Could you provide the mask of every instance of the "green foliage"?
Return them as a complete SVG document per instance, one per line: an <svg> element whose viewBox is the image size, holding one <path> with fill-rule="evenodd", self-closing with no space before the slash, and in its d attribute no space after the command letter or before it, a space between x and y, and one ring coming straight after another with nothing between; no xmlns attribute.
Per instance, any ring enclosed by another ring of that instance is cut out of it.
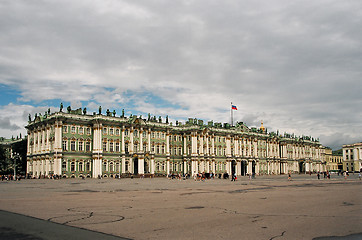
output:
<svg viewBox="0 0 362 240"><path fill-rule="evenodd" d="M26 159L27 143L26 139L21 140L23 141L19 141L12 144L11 145L12 150L15 155L15 153L19 154L19 155L16 160L16 170L17 174L20 174L25 175L26 171ZM11 158L10 153L10 147L8 150L2 145L0 145L0 174L13 174L14 168L14 158Z"/></svg>

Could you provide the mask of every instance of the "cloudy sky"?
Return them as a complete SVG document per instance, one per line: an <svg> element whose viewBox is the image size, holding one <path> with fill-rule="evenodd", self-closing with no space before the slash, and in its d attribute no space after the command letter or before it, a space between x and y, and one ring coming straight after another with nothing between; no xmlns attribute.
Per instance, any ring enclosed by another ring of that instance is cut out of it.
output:
<svg viewBox="0 0 362 240"><path fill-rule="evenodd" d="M58 111L60 102L73 108L86 107L89 112L97 111L100 105L105 109L116 110L119 115L124 107L127 114L166 116L173 120L184 121L189 117L225 122L230 122L230 101L239 108L234 113L234 121L244 121L249 127L260 126L261 119L269 131L287 132L319 138L322 144L337 149L343 144L362 141L362 0L322 0L310 1L270 0L266 1L250 0L188 0L182 1L156 0L125 1L119 0L1 0L0 8L0 136L9 137L24 133L29 113L43 112L50 107L52 112Z"/></svg>

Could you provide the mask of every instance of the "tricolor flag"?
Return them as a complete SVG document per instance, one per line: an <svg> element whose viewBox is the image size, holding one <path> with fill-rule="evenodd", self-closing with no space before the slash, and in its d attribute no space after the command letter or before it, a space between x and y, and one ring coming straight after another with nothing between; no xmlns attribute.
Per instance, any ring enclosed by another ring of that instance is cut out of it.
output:
<svg viewBox="0 0 362 240"><path fill-rule="evenodd" d="M234 105L232 105L232 109L235 110L237 110L237 107Z"/></svg>

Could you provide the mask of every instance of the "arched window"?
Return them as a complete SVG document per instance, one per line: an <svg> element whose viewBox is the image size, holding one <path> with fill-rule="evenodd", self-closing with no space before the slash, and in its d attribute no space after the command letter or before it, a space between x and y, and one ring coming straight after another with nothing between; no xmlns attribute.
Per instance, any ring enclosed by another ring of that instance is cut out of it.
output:
<svg viewBox="0 0 362 240"><path fill-rule="evenodd" d="M62 164L62 171L66 171L67 169L67 165L66 161L63 161Z"/></svg>
<svg viewBox="0 0 362 240"><path fill-rule="evenodd" d="M109 165L109 171L112 172L114 171L114 165L112 161Z"/></svg>
<svg viewBox="0 0 362 240"><path fill-rule="evenodd" d="M107 163L105 160L103 163L102 171L105 172L106 172L107 167Z"/></svg>

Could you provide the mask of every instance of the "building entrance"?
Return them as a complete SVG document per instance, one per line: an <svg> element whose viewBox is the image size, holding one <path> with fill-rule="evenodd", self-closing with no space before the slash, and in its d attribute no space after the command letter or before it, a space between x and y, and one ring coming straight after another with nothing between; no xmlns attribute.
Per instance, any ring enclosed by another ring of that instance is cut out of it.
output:
<svg viewBox="0 0 362 240"><path fill-rule="evenodd" d="M256 162L254 161L252 161L252 174L254 175L255 174Z"/></svg>
<svg viewBox="0 0 362 240"><path fill-rule="evenodd" d="M305 173L305 162L299 162L299 173Z"/></svg>
<svg viewBox="0 0 362 240"><path fill-rule="evenodd" d="M134 174L138 174L138 159L136 156L133 160L133 172Z"/></svg>
<svg viewBox="0 0 362 240"><path fill-rule="evenodd" d="M235 174L236 170L236 166L237 164L235 160L232 160L231 163L231 172L232 176Z"/></svg>
<svg viewBox="0 0 362 240"><path fill-rule="evenodd" d="M241 173L240 171L241 175L241 176L245 176L247 172L247 165L246 161L241 161Z"/></svg>

